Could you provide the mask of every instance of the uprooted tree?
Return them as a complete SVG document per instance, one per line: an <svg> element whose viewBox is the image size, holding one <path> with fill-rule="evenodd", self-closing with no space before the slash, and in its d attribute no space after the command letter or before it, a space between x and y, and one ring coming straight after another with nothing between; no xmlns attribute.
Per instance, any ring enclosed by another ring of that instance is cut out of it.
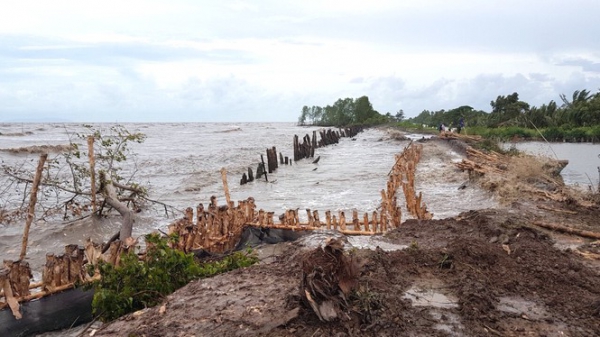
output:
<svg viewBox="0 0 600 337"><path fill-rule="evenodd" d="M119 236L115 235L112 240L119 238L122 242L131 235L134 222L134 212L138 211L145 201L155 202L146 197L148 191L133 180L137 171L135 155L130 148L131 143L143 143L146 137L143 133L129 131L121 125L116 125L106 129L99 129L89 125L84 125L86 132L69 134L69 145L66 151L47 159L39 185L38 209L36 218L44 220L61 215L63 221L85 218L91 216L108 216L114 209L122 216L122 224ZM1 166L6 178L2 182L1 190L8 191L0 200L0 208L5 211L0 221L7 222L27 216L27 202L35 171L24 163L16 166Z"/></svg>

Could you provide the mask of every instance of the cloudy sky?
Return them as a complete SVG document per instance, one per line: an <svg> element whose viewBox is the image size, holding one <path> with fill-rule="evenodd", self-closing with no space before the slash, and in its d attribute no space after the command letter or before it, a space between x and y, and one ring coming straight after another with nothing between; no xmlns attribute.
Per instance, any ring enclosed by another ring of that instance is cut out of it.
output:
<svg viewBox="0 0 600 337"><path fill-rule="evenodd" d="M296 121L303 105L326 106L339 98L368 96L376 110L382 113L404 110L409 118L425 110L449 109L466 104L489 112L490 102L498 96L518 92L521 99L533 105L541 105L578 89L600 90L600 0L452 0L403 1L399 0L314 0L292 1L274 0L236 1L152 0L54 1L3 0L0 15L0 121L179 122Z"/></svg>

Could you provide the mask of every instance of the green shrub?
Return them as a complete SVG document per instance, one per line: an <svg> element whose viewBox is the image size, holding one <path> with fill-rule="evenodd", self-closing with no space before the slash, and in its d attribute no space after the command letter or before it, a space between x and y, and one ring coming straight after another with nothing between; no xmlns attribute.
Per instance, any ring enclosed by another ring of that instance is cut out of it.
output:
<svg viewBox="0 0 600 337"><path fill-rule="evenodd" d="M484 138L483 140L472 145L477 149L487 151L492 151L500 153L503 153L504 151L500 146L497 140L496 139L488 138Z"/></svg>
<svg viewBox="0 0 600 337"><path fill-rule="evenodd" d="M558 127L550 127L541 131L542 134L546 140L551 141L562 141L564 138L564 133L562 129Z"/></svg>
<svg viewBox="0 0 600 337"><path fill-rule="evenodd" d="M586 134L590 141L598 142L600 139L600 125L596 125L596 126L591 127L587 130Z"/></svg>
<svg viewBox="0 0 600 337"><path fill-rule="evenodd" d="M130 252L121 256L120 265L116 267L108 263L100 263L99 267L102 278L91 285L95 291L92 306L94 315L98 315L102 321L110 321L128 313L158 304L162 298L196 278L207 277L239 268L249 266L257 262L258 258L249 250L245 252L236 252L219 261L199 263L195 260L193 254L187 254L168 246L168 241L155 234L146 235L147 249L146 259L140 260L135 252Z"/></svg>
<svg viewBox="0 0 600 337"><path fill-rule="evenodd" d="M575 142L579 142L587 140L587 136L586 131L590 128L582 127L577 127L579 128L574 128L566 132L565 137L568 141Z"/></svg>
<svg viewBox="0 0 600 337"><path fill-rule="evenodd" d="M503 128L499 129L500 133L500 138L505 139L511 139L515 137L517 137L525 139L529 139L533 138L537 135L536 134L535 130L521 127L511 126L512 127Z"/></svg>

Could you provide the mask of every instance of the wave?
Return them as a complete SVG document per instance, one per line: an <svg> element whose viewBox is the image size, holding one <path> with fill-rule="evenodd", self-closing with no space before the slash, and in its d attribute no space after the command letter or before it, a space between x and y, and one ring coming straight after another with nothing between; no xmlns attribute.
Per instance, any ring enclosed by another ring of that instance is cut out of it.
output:
<svg viewBox="0 0 600 337"><path fill-rule="evenodd" d="M0 149L0 151L9 152L15 154L19 154L26 153L30 154L53 153L67 152L72 149L72 145L67 144L65 145L36 145L24 147L4 149Z"/></svg>
<svg viewBox="0 0 600 337"><path fill-rule="evenodd" d="M26 131L26 132L7 133L0 133L0 136L6 136L10 137L21 136L31 135L34 133L30 131Z"/></svg>

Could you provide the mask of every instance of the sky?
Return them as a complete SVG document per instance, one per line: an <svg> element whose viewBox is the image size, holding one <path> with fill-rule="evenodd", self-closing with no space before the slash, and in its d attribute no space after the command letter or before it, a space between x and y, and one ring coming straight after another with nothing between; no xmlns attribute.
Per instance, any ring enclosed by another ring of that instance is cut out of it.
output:
<svg viewBox="0 0 600 337"><path fill-rule="evenodd" d="M403 110L406 117L414 117L424 110L450 109L464 105L487 111L497 96L519 93L519 98L533 106L560 100L559 94L571 95L576 90L587 89L594 93L600 89L600 0L429 0L413 1L391 0L314 0L292 1L277 0L233 1L140 0L66 1L3 0L0 15L0 121L141 122L296 122L303 106L327 106L340 98L368 96L375 110L383 114Z"/></svg>

